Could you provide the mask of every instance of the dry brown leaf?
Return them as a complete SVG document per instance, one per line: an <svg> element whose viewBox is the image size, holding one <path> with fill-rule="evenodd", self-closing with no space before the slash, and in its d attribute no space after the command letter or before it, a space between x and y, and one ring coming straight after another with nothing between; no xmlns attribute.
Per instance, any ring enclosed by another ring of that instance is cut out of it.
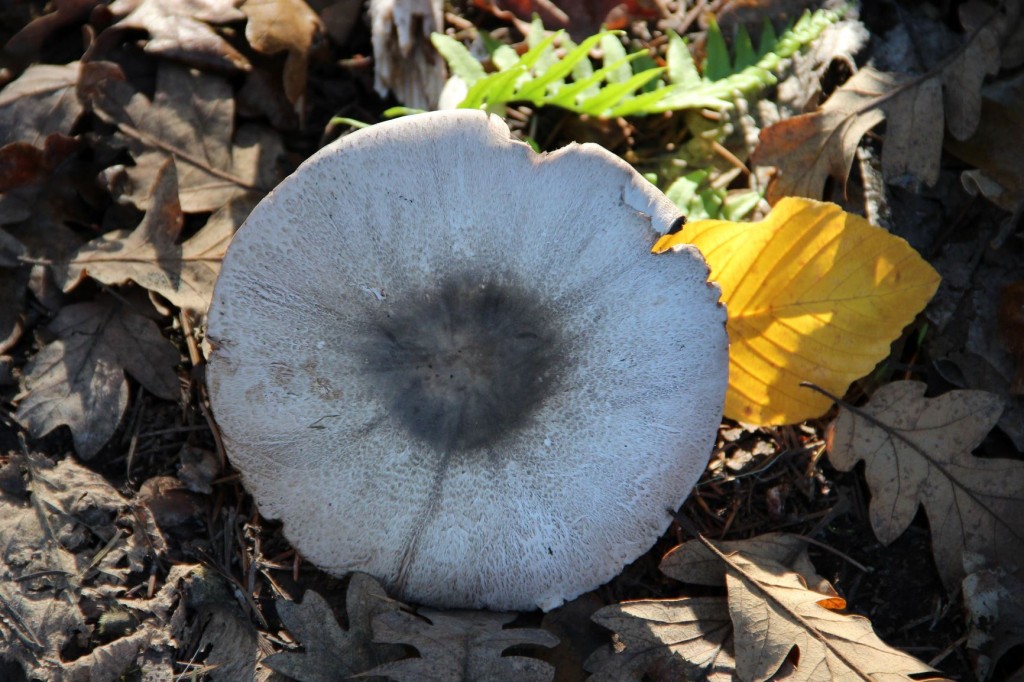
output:
<svg viewBox="0 0 1024 682"><path fill-rule="evenodd" d="M674 578L706 585L726 585L728 597L706 597L675 600L629 602L604 608L594 618L617 633L612 650L594 654L587 666L599 673L597 679L644 679L645 672L656 680L692 679L763 680L789 675L803 680L886 679L908 679L907 674L931 672L927 665L884 644L875 636L867 619L836 613L846 605L829 583L820 578L807 558L805 541L795 536L775 533L742 541L716 543L717 552L699 541L686 542L665 556L661 569ZM803 576L786 568L795 565L818 589L809 589ZM790 654L794 646L800 650L795 665Z"/></svg>
<svg viewBox="0 0 1024 682"><path fill-rule="evenodd" d="M131 670L145 670L147 680L170 680L177 676L174 670L179 633L185 628L186 609L181 607L180 581L199 567L195 565L181 564L170 567L166 582L151 599L118 599L99 619L116 614L130 618L136 627L123 636L107 643L98 645L87 654L61 667L59 682L96 682L100 680L119 680L129 676Z"/></svg>
<svg viewBox="0 0 1024 682"><path fill-rule="evenodd" d="M983 681L988 679L1002 656L1012 648L1024 642L1024 584L1019 571L1015 574L997 566L988 566L982 557L970 554L965 560L965 570L967 574L963 582L964 607L966 612L969 630L967 644L977 678Z"/></svg>
<svg viewBox="0 0 1024 682"><path fill-rule="evenodd" d="M1024 78L1019 76L1011 80L994 83L984 89L981 116L981 124L970 138L962 141L954 139L947 140L946 149L975 168L962 173L962 181L972 194L980 193L1005 211L1017 216L1024 210L1024 157L1015 144L1006 144L1024 131Z"/></svg>
<svg viewBox="0 0 1024 682"><path fill-rule="evenodd" d="M610 605L599 610L592 616L595 622L613 631L613 645L597 651L585 662L585 668L595 674L589 679L595 682L617 682L621 680L647 680L664 681L694 679L714 679L718 674L732 680L735 666L732 648L733 629L726 598L721 597L698 597L681 599L633 601Z"/></svg>
<svg viewBox="0 0 1024 682"><path fill-rule="evenodd" d="M55 278L64 291L70 291L87 276L106 284L123 284L130 280L164 297L179 308L205 313L209 305L222 258L234 232L254 205L253 198L240 197L232 200L211 216L204 227L182 244L177 243L183 224L183 218L179 202L174 161L168 158L158 172L149 209L139 226L134 231L120 230L108 233L84 246L62 267L55 269Z"/></svg>
<svg viewBox="0 0 1024 682"><path fill-rule="evenodd" d="M284 66L283 81L286 96L293 105L297 105L306 91L307 70L310 53L314 46L323 39L324 28L317 14L302 0L246 0L240 9L249 17L246 27L246 37L253 49L265 54L274 54L284 51L288 53Z"/></svg>
<svg viewBox="0 0 1024 682"><path fill-rule="evenodd" d="M31 452L12 456L0 471L4 484L0 488L0 639L5 656L21 664L32 679L55 680L86 679L67 675L61 661L62 650L74 637L90 635L83 608L83 604L113 604L115 596L124 592L129 571L142 572L148 545L127 501L101 476L68 458L56 462ZM130 662L134 663L139 647L134 648ZM158 645L156 637L149 644ZM159 643L168 644L165 636Z"/></svg>
<svg viewBox="0 0 1024 682"><path fill-rule="evenodd" d="M75 88L80 74L81 64L77 61L64 65L39 64L28 67L23 74L0 91L0 146L15 142L25 142L41 148L46 137L54 133L68 134L83 111L83 107L75 96Z"/></svg>
<svg viewBox="0 0 1024 682"><path fill-rule="evenodd" d="M100 296L93 302L74 304L62 309L47 330L56 340L43 347L25 367L23 398L15 416L34 436L41 436L61 425L70 426L78 454L84 459L92 458L112 436L127 406L128 398L127 371L154 395L167 400L177 400L180 390L174 368L179 362L179 352L161 334L156 324L114 297Z"/></svg>
<svg viewBox="0 0 1024 682"><path fill-rule="evenodd" d="M100 0L55 0L48 4L55 10L35 18L17 32L4 46L4 52L19 59L28 59L40 50L44 42L55 32L65 27L85 21L90 13Z"/></svg>
<svg viewBox="0 0 1024 682"><path fill-rule="evenodd" d="M829 459L838 470L850 471L862 458L866 463L865 475L872 492L870 515L872 527L879 540L886 546L902 534L911 523L920 506L924 506L931 527L933 552L940 576L950 594L958 590L964 576L963 557L965 551L981 554L997 565L1009 567L1020 563L1024 553L1024 514L1020 514L1024 499L1024 464L1013 460L978 458L971 454L995 425L1002 411L1002 400L991 393L966 390L952 391L935 398L925 398L925 383L911 381L890 382L878 390L867 405L854 411L844 407L830 428Z"/></svg>
<svg viewBox="0 0 1024 682"><path fill-rule="evenodd" d="M155 94L152 103L127 84L119 67L110 63L94 62L84 66L78 94L103 119L117 126L136 163L127 172L131 186L126 197L141 209L146 209L157 173L168 157L173 156L177 164L181 209L187 213L213 211L237 196L249 191L264 192L276 182L276 161L282 150L278 137L268 129L246 124L233 134L235 108L231 87L223 78L165 63L159 69Z"/></svg>
<svg viewBox="0 0 1024 682"><path fill-rule="evenodd" d="M264 665L299 682L330 682L362 673L382 663L400 658L403 652L401 647L374 644L371 626L372 619L378 615L398 610L402 604L389 598L383 588L374 578L362 573L354 573L350 579L346 594L347 630L343 630L338 624L328 603L317 593L311 590L305 592L301 603L278 599L276 608L285 627L304 648L304 653L284 652L274 654L263 661Z"/></svg>
<svg viewBox="0 0 1024 682"><path fill-rule="evenodd" d="M406 644L418 650L420 657L391 662L369 670L364 674L386 676L398 682L460 682L464 680L491 680L497 682L530 682L554 679L554 669L543 661L523 656L503 656L503 652L510 647L529 644L551 648L559 642L550 632L529 628L502 629L503 625L515 620L516 614L480 612L438 612L424 609L416 616L403 611L391 611L373 618L374 641L392 644Z"/></svg>
<svg viewBox="0 0 1024 682"><path fill-rule="evenodd" d="M144 48L147 53L181 61L197 66L229 71L251 69L249 61L209 25L245 21L245 15L235 7L236 0L115 0L109 7L111 13L120 19L113 28L146 30L151 36Z"/></svg>
<svg viewBox="0 0 1024 682"><path fill-rule="evenodd" d="M752 158L755 164L777 166L779 170L766 195L771 204L786 196L821 197L829 175L844 185L860 138L881 121L888 121L882 159L883 173L888 181L907 175L931 185L937 180L944 129L948 128L956 139L966 139L977 129L981 111L981 85L985 75L997 72L1000 64L1000 42L1019 20L1017 15L1007 15L976 2L965 6L961 14L968 32L961 47L930 72L919 76L885 73L867 66L836 91L818 111L790 118L764 129Z"/></svg>
<svg viewBox="0 0 1024 682"><path fill-rule="evenodd" d="M190 652L203 652L205 656L205 665L210 667L208 675L211 682L261 681L256 673L258 661L262 658L260 647L261 635L253 625L252 620L242 609L236 596L238 587L224 578L216 571L205 566L186 575L182 585L188 608L195 616L189 630L181 638L189 643L183 648Z"/></svg>
<svg viewBox="0 0 1024 682"><path fill-rule="evenodd" d="M798 573L808 585L814 586L823 594L834 596L836 592L816 571L807 553L807 542L798 536L786 533L772 532L744 540L716 542L716 547L727 555L737 551L751 560L768 560L782 565ZM725 578L721 560L702 543L697 540L691 540L675 547L665 555L660 565L660 570L671 578L687 583L714 586L725 586Z"/></svg>
<svg viewBox="0 0 1024 682"><path fill-rule="evenodd" d="M829 597L809 588L800 576L769 560L753 562L737 554L732 556L726 574L729 608L734 628L737 671L741 679L766 680L781 669L795 646L800 652L794 673L801 679L825 682L847 680L910 680L909 675L931 673L933 669L916 659L887 645L876 636L867 618L842 614L833 609L845 609L845 602L837 597Z"/></svg>

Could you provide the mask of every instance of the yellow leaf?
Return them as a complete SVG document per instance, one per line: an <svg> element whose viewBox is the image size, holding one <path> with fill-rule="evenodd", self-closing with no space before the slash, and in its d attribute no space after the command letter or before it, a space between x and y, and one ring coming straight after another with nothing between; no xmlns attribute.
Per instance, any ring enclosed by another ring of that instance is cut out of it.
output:
<svg viewBox="0 0 1024 682"><path fill-rule="evenodd" d="M926 305L938 287L940 276L903 240L830 203L791 197L782 199L765 220L757 223L737 223L719 220L695 221L678 233L661 238L654 248L655 254L683 244L693 244L704 254L730 314L727 325L730 341L730 381L725 404L725 416L748 423L767 425L794 423L820 416L830 408L831 400L799 385L809 380L836 395L843 395L852 382L870 372L889 352L890 344Z"/></svg>

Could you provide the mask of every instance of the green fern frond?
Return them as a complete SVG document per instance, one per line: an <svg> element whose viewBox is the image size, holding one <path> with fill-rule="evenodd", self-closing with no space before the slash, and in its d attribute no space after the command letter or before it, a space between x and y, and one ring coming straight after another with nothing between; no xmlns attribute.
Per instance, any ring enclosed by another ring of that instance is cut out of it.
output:
<svg viewBox="0 0 1024 682"><path fill-rule="evenodd" d="M687 109L703 108L722 109L731 107L734 93L752 94L778 81L773 72L781 62L816 38L825 27L839 19L839 14L827 9L805 14L795 25L778 36L767 23L755 52L750 35L743 29L737 34L733 58L720 31L713 23L708 35L707 56L701 76L683 38L670 33L665 67L655 66L646 50L627 54L616 31L603 31L575 45L562 30L544 37L542 26L536 21L527 37L528 51L520 57L508 46L495 47L490 60L497 70L489 74L464 45L448 36L436 33L431 38L435 47L448 63L453 76L466 82L467 93L458 108L485 108L526 101L536 107L554 106L597 117L640 116ZM599 46L603 54L600 67L595 69L588 54Z"/></svg>

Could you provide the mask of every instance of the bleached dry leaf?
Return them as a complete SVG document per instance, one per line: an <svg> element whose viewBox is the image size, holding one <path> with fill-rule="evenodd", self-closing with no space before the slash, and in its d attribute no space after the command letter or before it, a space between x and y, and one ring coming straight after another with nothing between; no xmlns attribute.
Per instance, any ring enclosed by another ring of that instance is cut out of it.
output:
<svg viewBox="0 0 1024 682"><path fill-rule="evenodd" d="M650 679L660 681L713 678L716 674L730 675L735 672L735 661L732 651L732 627L726 598L713 596L681 599L632 601L605 607L594 613L593 620L614 633L613 644L592 654L585 664L585 669L595 674L589 679L595 682L612 682Z"/></svg>
<svg viewBox="0 0 1024 682"><path fill-rule="evenodd" d="M110 13L120 18L114 28L146 30L151 36L144 48L147 53L181 61L198 66L230 71L251 69L248 60L215 31L211 24L223 24L245 20L245 15L235 7L236 0L116 0L109 5Z"/></svg>
<svg viewBox="0 0 1024 682"><path fill-rule="evenodd" d="M285 93L291 103L295 106L305 94L309 56L314 45L323 39L324 28L317 14L302 0L246 0L240 9L249 17L246 27L246 37L253 49L265 54L274 54L284 51L288 53L284 66L283 81Z"/></svg>
<svg viewBox="0 0 1024 682"><path fill-rule="evenodd" d="M264 191L276 182L276 162L282 148L278 137L267 129L248 124L233 132L235 108L231 86L222 78L166 63L161 65L152 103L129 86L118 66L104 62L93 62L84 67L78 95L104 120L118 126L121 138L137 163L126 171L132 185L126 198L145 211L158 170L170 156L176 160L181 208L186 213L213 211L240 195L253 190Z"/></svg>
<svg viewBox="0 0 1024 682"><path fill-rule="evenodd" d="M0 146L15 142L25 142L41 148L46 137L53 133L68 134L84 109L74 94L80 71L80 61L64 65L37 64L28 67L21 76L0 90Z"/></svg>
<svg viewBox="0 0 1024 682"><path fill-rule="evenodd" d="M557 638L549 632L530 628L502 629L503 625L515 619L515 614L482 612L439 612L423 609L417 616L401 611L388 612L373 618L374 639L378 642L410 645L418 650L420 658L408 658L376 667L365 674L387 676L398 682L459 682L463 680L492 680L498 682L530 682L554 679L554 668L541 660L520 656L502 656L503 652L510 647L527 644L549 647L557 644Z"/></svg>
<svg viewBox="0 0 1024 682"><path fill-rule="evenodd" d="M800 576L769 560L751 561L738 554L732 556L726 574L729 608L734 628L737 671L740 679L766 680L780 670L794 647L800 650L794 673L801 679L819 681L881 679L910 679L909 675L933 672L932 668L914 658L887 645L876 636L869 621L861 616L845 615L833 610L845 608L845 602L837 597L829 597L808 588Z"/></svg>
<svg viewBox="0 0 1024 682"><path fill-rule="evenodd" d="M99 475L68 458L55 462L35 453L12 456L0 473L6 484L0 488L0 640L5 657L21 664L33 679L54 680L89 679L69 674L61 663L61 651L74 636L88 636L90 630L81 606L87 601L93 605L108 602L121 591L130 570L141 572L148 545L127 501ZM152 631L146 645L167 645L170 632L162 621L163 635ZM135 646L127 663L133 663L141 648Z"/></svg>
<svg viewBox="0 0 1024 682"><path fill-rule="evenodd" d="M202 229L182 244L177 243L183 224L183 218L178 198L175 162L168 158L158 172L149 210L137 229L110 232L82 247L64 267L55 269L55 278L64 291L69 291L87 276L106 284L122 284L130 280L165 297L176 307L205 313L209 305L222 258L235 230L254 205L254 200L241 197L232 200L212 215Z"/></svg>
<svg viewBox="0 0 1024 682"><path fill-rule="evenodd" d="M726 585L728 597L707 597L672 600L632 602L609 606L595 614L595 620L616 632L613 649L594 654L587 664L602 680L635 679L673 680L678 679L767 680L782 674L803 680L908 679L908 674L931 672L927 665L884 644L875 636L867 619L836 613L846 605L831 586L817 575L807 556L804 542L795 536L775 533L743 541L716 543L717 553L695 539L678 547L666 556L661 567L673 578L705 585ZM798 567L819 589L811 590L801 575L788 569L779 559ZM795 645L800 654L795 660L789 656Z"/></svg>
<svg viewBox="0 0 1024 682"><path fill-rule="evenodd" d="M443 28L443 4L441 0L370 0L369 13L371 19L376 91L382 96L386 96L390 90L403 105L421 109L433 109L437 104L446 76L444 61L432 46L429 37L433 32L441 32Z"/></svg>
<svg viewBox="0 0 1024 682"><path fill-rule="evenodd" d="M277 611L284 625L304 648L304 653L281 652L264 659L264 665L299 682L330 682L362 673L382 663L400 658L403 652L401 647L374 644L371 623L375 616L399 610L401 604L389 598L381 585L367 574L356 573L351 576L346 595L346 610L348 617L348 629L344 630L339 626L327 602L317 593L311 590L305 592L301 604L280 599L277 603Z"/></svg>
<svg viewBox="0 0 1024 682"><path fill-rule="evenodd" d="M1000 62L1000 43L1018 19L976 2L964 6L962 16L969 31L962 46L932 71L921 76L887 73L866 66L831 96L818 111L790 118L763 130L752 160L757 164L778 166L780 172L769 188L768 199L773 204L784 196L821 197L826 179L830 176L845 184L860 138L884 119L887 123L882 162L886 179L908 174L930 185L937 181L943 134L947 127L956 139L965 139L975 132L981 115L981 85L985 75L997 72Z"/></svg>
<svg viewBox="0 0 1024 682"><path fill-rule="evenodd" d="M972 453L999 419L1003 402L990 392L964 390L952 391L935 398L924 398L925 384L913 381L901 381L884 385L858 413L844 408L831 426L829 459L841 471L850 471L860 459L866 462L865 476L872 492L870 515L872 527L881 543L890 544L910 525L920 506L924 506L931 527L933 555L948 592L957 591L964 576L962 560L965 551L981 554L997 565L1008 567L1021 564L1024 553L1024 515L1020 512L1024 496L1024 464L1011 460L974 457Z"/></svg>
<svg viewBox="0 0 1024 682"><path fill-rule="evenodd" d="M128 390L125 372L129 373L154 395L167 400L176 400L180 390L174 368L179 359L178 351L161 334L155 323L112 297L100 296L93 302L75 304L62 308L47 330L56 340L43 347L27 365L24 374L24 397L15 416L33 435L40 436L63 424L70 426L78 454L85 460L94 456L112 436L127 406Z"/></svg>
<svg viewBox="0 0 1024 682"><path fill-rule="evenodd" d="M807 553L807 542L798 536L786 533L772 532L744 540L716 542L716 546L725 554L737 552L753 561L767 560L780 564L794 571L802 577L808 585L815 586L822 594L835 595L835 591L816 571ZM664 556L659 568L666 575L682 582L711 586L725 586L725 576L721 560L698 540L691 540L675 547Z"/></svg>
<svg viewBox="0 0 1024 682"><path fill-rule="evenodd" d="M257 664L262 657L260 650L260 634L253 625L252 620L241 608L238 600L232 592L238 589L212 569L204 567L190 573L184 578L183 587L188 607L195 615L190 631L182 637L195 645L195 652L205 652L205 665L210 666L209 677L211 682L262 681L256 676Z"/></svg>

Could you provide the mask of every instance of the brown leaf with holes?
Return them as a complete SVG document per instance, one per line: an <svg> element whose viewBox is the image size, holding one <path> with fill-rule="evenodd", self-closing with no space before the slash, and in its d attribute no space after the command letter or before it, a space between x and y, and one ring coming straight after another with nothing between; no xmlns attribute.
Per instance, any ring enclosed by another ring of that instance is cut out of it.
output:
<svg viewBox="0 0 1024 682"><path fill-rule="evenodd" d="M313 47L323 39L324 27L316 13L302 0L246 0L240 9L248 16L245 35L253 49L265 54L274 54L284 51L288 53L284 64L283 83L286 96L293 105L297 104L305 93L309 58Z"/></svg>
<svg viewBox="0 0 1024 682"><path fill-rule="evenodd" d="M75 91L82 65L77 61L64 65L37 64L28 67L20 77L5 86L0 92L0 146L16 142L24 142L41 149L46 138L53 133L69 134L84 109L76 96Z"/></svg>
<svg viewBox="0 0 1024 682"><path fill-rule="evenodd" d="M27 451L10 456L0 471L4 484L0 489L0 639L5 656L22 664L34 679L88 680L70 673L52 655L80 636L88 637L87 608L96 602L109 603L124 591L130 572L142 572L148 549L142 526L131 512L128 502L100 475L84 467L69 457L58 461ZM146 645L168 645L170 632L152 630ZM133 663L142 643L136 641L128 663Z"/></svg>
<svg viewBox="0 0 1024 682"><path fill-rule="evenodd" d="M237 197L215 212L195 235L183 243L178 243L183 223L183 216L179 202L175 162L168 158L158 172L150 207L141 223L134 231L120 230L108 233L86 244L65 265L54 269L55 278L64 291L71 291L87 276L106 284L121 284L132 281L164 297L179 308L205 313L211 300L221 261L234 232L248 214L255 202L254 197Z"/></svg>
<svg viewBox="0 0 1024 682"><path fill-rule="evenodd" d="M920 506L924 507L931 528L933 552L940 576L950 594L958 590L964 576L963 561L964 551L980 554L996 564L1008 567L1019 564L1024 556L1024 462L976 457L972 454L999 419L1003 406L1001 398L983 391L964 390L952 391L935 398L925 398L925 384L913 381L898 381L883 386L872 397L869 403L855 412L844 408L829 429L829 459L838 470L849 471L862 459L866 463L865 475L872 494L869 513L874 533L883 544L891 543L909 527Z"/></svg>
<svg viewBox="0 0 1024 682"><path fill-rule="evenodd" d="M84 459L92 458L113 435L128 404L128 386L124 372L131 374L146 390L163 399L174 400L179 397L179 384L174 368L179 362L178 350L161 334L156 324L118 299L101 295L92 302L74 304L61 309L46 331L56 339L43 347L25 367L23 396L15 416L34 436L41 436L61 425L70 426L78 454Z"/></svg>
<svg viewBox="0 0 1024 682"><path fill-rule="evenodd" d="M226 71L247 70L251 68L248 60L211 26L244 21L246 16L235 7L236 0L115 0L109 7L111 13L120 19L114 28L146 30L151 36L144 49L147 53L184 62L195 66Z"/></svg>
<svg viewBox="0 0 1024 682"><path fill-rule="evenodd" d="M997 72L1000 64L1000 42L1020 22L1019 9L1006 15L999 9L992 9L976 0L963 7L960 15L968 32L962 45L933 70L921 76L887 73L865 66L829 98L819 110L785 120L764 129L752 158L755 164L777 166L778 172L768 189L767 198L773 204L785 196L822 197L826 180L830 175L844 186L858 145L863 136L883 120L887 122L882 158L883 176L890 181L906 175L932 185L937 181L944 131L947 127L955 139L967 139L976 131L981 115L981 84L986 75Z"/></svg>
<svg viewBox="0 0 1024 682"><path fill-rule="evenodd" d="M276 133L250 123L234 131L235 107L231 87L225 79L171 64L162 64L158 72L156 90L152 102L128 85L119 67L110 63L96 62L86 65L79 86L80 97L102 118L118 127L120 139L135 159L136 165L126 170L131 185L125 197L141 209L148 208L152 189L159 170L172 155L177 163L181 209L187 213L213 211L223 206L233 198L250 191L264 192L277 181L276 162L282 148Z"/></svg>
<svg viewBox="0 0 1024 682"><path fill-rule="evenodd" d="M418 616L402 611L386 612L373 619L374 640L381 643L410 645L419 652L419 656L385 664L369 670L364 674L386 676L398 682L458 682L464 680L485 680L529 682L554 679L554 668L545 662L524 656L506 656L502 654L510 647L528 644L545 647L553 647L559 642L554 635L543 630L531 628L503 629L503 625L515 620L516 614L460 611L439 612L421 608Z"/></svg>
<svg viewBox="0 0 1024 682"><path fill-rule="evenodd" d="M382 614L396 611L403 605L388 597L384 589L374 578L362 573L356 573L351 576L346 593L345 604L348 628L344 630L338 625L330 606L322 596L311 590L306 591L301 603L278 599L276 608L283 624L303 647L305 652L279 652L265 659L263 664L273 670L301 682L328 682L357 675L385 662L396 660L402 656L404 650L399 646L374 644L371 626L373 618Z"/></svg>

